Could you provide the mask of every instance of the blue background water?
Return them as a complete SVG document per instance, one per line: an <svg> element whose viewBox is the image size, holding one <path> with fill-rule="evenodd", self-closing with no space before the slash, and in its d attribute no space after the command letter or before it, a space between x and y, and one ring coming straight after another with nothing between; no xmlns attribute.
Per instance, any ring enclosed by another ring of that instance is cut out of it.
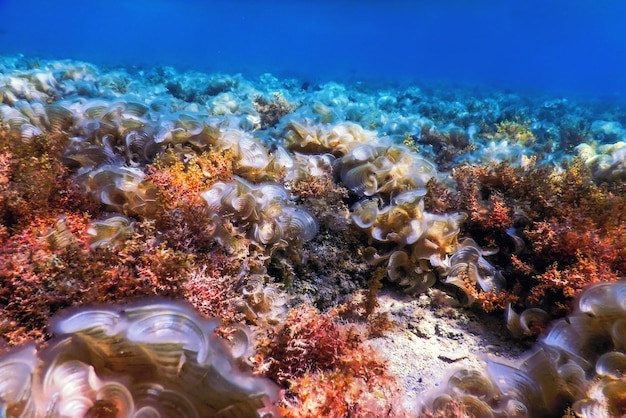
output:
<svg viewBox="0 0 626 418"><path fill-rule="evenodd" d="M281 76L298 76L314 80L335 79L383 79L389 81L436 80L595 95L619 95L626 92L626 2L615 0L597 2L574 0L506 0L348 1L330 0L286 1L118 0L0 0L0 54L21 53L49 58L76 58L100 64L172 65L180 68L252 74L268 72Z"/></svg>

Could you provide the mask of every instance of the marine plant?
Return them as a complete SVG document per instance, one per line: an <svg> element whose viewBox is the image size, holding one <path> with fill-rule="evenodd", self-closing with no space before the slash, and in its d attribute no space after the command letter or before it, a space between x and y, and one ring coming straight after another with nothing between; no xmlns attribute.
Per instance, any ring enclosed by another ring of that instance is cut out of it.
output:
<svg viewBox="0 0 626 418"><path fill-rule="evenodd" d="M590 169L595 180L599 182L605 181L614 182L622 180L626 177L626 142L621 141L594 147L586 143L581 144L576 147L578 154L583 160L586 166Z"/></svg>
<svg viewBox="0 0 626 418"><path fill-rule="evenodd" d="M434 391L423 398L422 413L426 416L492 416L498 414L520 417L545 417L562 416L568 412L582 418L623 416L626 412L626 404L624 400L626 349L624 329L626 325L625 281L612 283L598 283L587 288L578 297L574 308L568 317L552 324L549 331L542 336L532 350L515 363L508 364L493 358L485 358L485 370L469 369L459 369L451 372L445 385L439 391Z"/></svg>
<svg viewBox="0 0 626 418"><path fill-rule="evenodd" d="M156 190L156 199L159 209L155 214L156 227L170 243L185 251L192 252L207 252L213 243L209 230L210 224L210 214L201 194L217 181L227 181L232 178L235 162L235 156L228 151L222 152L215 151L212 147L198 155L185 157L172 150L168 150L158 156L153 163L144 168L147 173L146 180L153 184Z"/></svg>
<svg viewBox="0 0 626 418"><path fill-rule="evenodd" d="M380 208L378 199L361 200L353 206L351 217L356 226L367 231L373 242L380 243L382 250L391 243L388 254L378 255L375 248L370 249L368 256L375 265L386 261L388 278L405 287L407 292L417 294L432 286L437 280L436 268L448 269L447 257L456 251L458 234L466 215L462 213L449 213L444 216L425 212L423 197L426 192L419 188L399 194L393 198L391 204ZM458 284L455 280L451 284Z"/></svg>
<svg viewBox="0 0 626 418"><path fill-rule="evenodd" d="M452 123L439 129L425 122L421 127L419 133L415 136L409 135L406 141L415 146L418 144L425 144L431 146L435 156L434 160L437 164L440 170L449 170L457 157L471 149L470 137L466 131L460 127Z"/></svg>
<svg viewBox="0 0 626 418"><path fill-rule="evenodd" d="M224 321L216 333L236 340L245 321L260 338L260 355L250 357L258 371L282 385L280 405L287 416L403 416L393 391L400 387L366 339L385 335L392 322L379 305L379 291L391 281L416 294L435 286L455 296L463 305L504 312L509 330L526 343L549 327L548 320L574 312L541 338L536 351L511 366L488 360L485 370L455 372L424 412L447 416L563 412L582 415L622 413L623 375L622 320L612 297L599 295L607 315L576 299L592 283L606 283L589 289L591 294L624 293L612 283L626 274L626 251L623 129L618 108L580 108L564 99L529 105L521 96L496 92L474 97L473 93L414 87L376 92L329 83L311 88L265 75L255 84L239 76L180 75L172 67L133 72L122 69L107 72L76 62L3 63L0 90L0 334L9 345L51 339L49 318L65 308L100 302L100 314L121 324L119 338L132 351L139 342L127 340L128 313L145 315L137 305L118 308L117 302L153 294L187 300L201 313ZM102 363L91 368L75 363L77 373L106 392L103 399L90 398L92 415L109 416L119 412L106 391L126 385L129 380L100 374ZM77 362L90 363L80 350L114 345L108 336L99 341L88 331L78 331L63 342L52 336L53 354L41 357L42 372L67 366L67 362L47 363L66 344L77 344ZM36 374L33 348L24 348L5 358ZM192 310L165 301L167 308L206 325ZM12 404L6 415L23 413L26 404ZM197 356L187 350L184 363L177 357L181 370ZM546 389L540 370L559 385ZM187 341L178 333L170 346ZM579 159L568 155L578 145ZM129 399L121 388L117 400ZM154 361L144 355L141 365Z"/></svg>
<svg viewBox="0 0 626 418"><path fill-rule="evenodd" d="M394 393L397 389L397 383L386 370L383 360L363 342L364 336L355 326L343 325L339 322L340 309L321 314L313 307L300 306L291 310L285 322L267 340L260 343L260 370L287 390L281 402L282 411L286 417L304 417L319 415L339 418L354 416L404 416L400 406L394 404Z"/></svg>
<svg viewBox="0 0 626 418"><path fill-rule="evenodd" d="M253 100L254 105L260 116L260 129L267 129L275 126L280 120L284 116L294 111L296 106L288 102L280 93L274 92L271 99L267 99L261 95L256 96Z"/></svg>
<svg viewBox="0 0 626 418"><path fill-rule="evenodd" d="M501 121L495 125L495 132L491 134L486 134L485 136L490 139L496 140L507 139L512 143L526 145L535 141L536 139L531 129L531 120L525 120L518 116L511 120L505 120Z"/></svg>
<svg viewBox="0 0 626 418"><path fill-rule="evenodd" d="M212 333L219 325L219 320L203 318L185 304L162 299L133 305L75 309L56 316L51 328L56 337L40 349L30 345L0 357L0 379L3 389L0 395L0 410L3 416L26 417L56 416L61 417L94 416L103 417L205 417L210 416L221 417L276 416L270 402L277 399L277 387L267 379L253 376L243 368L251 344L249 332L240 326L227 343Z"/></svg>
<svg viewBox="0 0 626 418"><path fill-rule="evenodd" d="M10 130L2 128L3 120L0 118L0 218L5 226L18 229L23 227L38 216L45 216L63 208L74 209L88 206L85 199L71 183L67 169L61 161L60 157L67 142L67 136L59 134L47 134L36 135L25 140L14 136Z"/></svg>
<svg viewBox="0 0 626 418"><path fill-rule="evenodd" d="M55 222L47 219L38 219L20 231L12 234L4 230L0 252L0 300L2 304L2 337L11 344L16 344L27 339L40 340L45 337L45 325L51 316L61 309L79 303L89 303L122 300L126 298L149 295L180 296L182 292L181 284L185 281L194 256L175 249L157 239L153 225L149 222L134 224L132 236L124 240L119 237L96 241L90 230L95 227L83 214L67 213Z"/></svg>
<svg viewBox="0 0 626 418"><path fill-rule="evenodd" d="M622 214L626 203L622 184L596 185L589 171L580 160L573 160L559 173L547 166L514 167L505 163L483 166L462 165L454 169L453 175L457 183L456 191L433 195L442 189L433 183L429 187L432 192L425 196L426 206L438 211L460 210L468 214L462 232L476 239L479 246L499 250L488 258L503 272L506 282L503 292L482 294L479 298L485 309L505 309L508 303L517 299L529 301L532 307L543 307L560 316L567 311L568 302L586 286L594 282L613 281L624 275L625 258Z"/></svg>
<svg viewBox="0 0 626 418"><path fill-rule="evenodd" d="M131 219L121 215L112 215L101 219L92 221L89 226L86 233L90 235L89 241L89 245L91 249L103 246L107 246L116 247L123 246L125 242L133 236L134 230L134 223Z"/></svg>
<svg viewBox="0 0 626 418"><path fill-rule="evenodd" d="M336 161L335 166L341 180L349 189L360 195L370 196L375 195L389 196L411 190L423 188L429 179L433 177L436 173L434 165L426 159L411 151L408 147L401 145L386 144L382 141L357 145Z"/></svg>
<svg viewBox="0 0 626 418"><path fill-rule="evenodd" d="M307 212L289 204L289 196L287 190L277 184L267 183L256 185L248 182L242 178L234 177L234 181L228 183L220 182L216 183L202 195L213 215L212 219L215 225L214 238L224 246L228 246L234 235L230 231L227 214L232 214L230 218L236 229L238 226L244 234L254 242L259 244L272 246L299 245L313 238L317 232L317 223Z"/></svg>
<svg viewBox="0 0 626 418"><path fill-rule="evenodd" d="M357 145L361 143L374 143L377 137L376 132L364 129L361 125L349 122L345 122L324 126L320 126L312 121L306 120L302 121L292 120L288 120L280 134L287 148L293 151L304 153L330 153L336 156L340 156L345 154Z"/></svg>
<svg viewBox="0 0 626 418"><path fill-rule="evenodd" d="M110 165L103 165L87 172L76 179L78 183L82 185L84 194L90 197L93 201L104 205L107 210L128 215L137 215L147 218L153 217L157 210L157 191L153 184L147 180L144 171L138 168Z"/></svg>

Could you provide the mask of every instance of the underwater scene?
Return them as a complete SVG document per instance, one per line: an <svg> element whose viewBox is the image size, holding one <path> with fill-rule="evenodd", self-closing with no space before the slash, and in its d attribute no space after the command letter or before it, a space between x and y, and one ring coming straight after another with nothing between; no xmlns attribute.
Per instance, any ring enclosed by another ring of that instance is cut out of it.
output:
<svg viewBox="0 0 626 418"><path fill-rule="evenodd" d="M626 35L626 3L608 0L599 5L573 0L316 1L185 0L91 1L0 0L0 418L42 418L447 417L590 418L626 416Z"/></svg>

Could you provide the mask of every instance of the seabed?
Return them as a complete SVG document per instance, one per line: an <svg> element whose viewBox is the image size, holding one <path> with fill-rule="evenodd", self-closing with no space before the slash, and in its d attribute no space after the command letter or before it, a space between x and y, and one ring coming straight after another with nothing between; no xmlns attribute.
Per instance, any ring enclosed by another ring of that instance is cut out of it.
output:
<svg viewBox="0 0 626 418"><path fill-rule="evenodd" d="M626 285L623 280L626 269L626 111L619 102L533 95L468 86L347 84L258 76L180 72L173 68L103 68L75 60L42 60L19 56L0 59L0 336L5 347L0 362L0 415L8 417L209 417L344 417L623 416L626 412Z"/></svg>

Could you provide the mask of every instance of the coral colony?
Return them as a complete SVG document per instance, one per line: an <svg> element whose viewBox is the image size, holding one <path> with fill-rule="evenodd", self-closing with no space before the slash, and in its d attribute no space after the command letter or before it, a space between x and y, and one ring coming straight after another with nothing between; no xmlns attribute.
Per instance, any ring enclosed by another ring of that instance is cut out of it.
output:
<svg viewBox="0 0 626 418"><path fill-rule="evenodd" d="M626 211L626 135L624 111L613 105L434 87L368 87L330 83L316 85L264 75L255 80L221 74L179 73L172 68L107 70L77 61L38 61L9 56L0 62L0 334L4 348L0 361L0 416L7 417L517 417L609 417L626 415ZM500 318L508 338L527 350L515 360L486 356L477 368L451 368L437 388L410 399L402 378L389 369L388 355L369 340L407 326L391 318L379 303L380 291L417 298L426 295L451 309Z"/></svg>

